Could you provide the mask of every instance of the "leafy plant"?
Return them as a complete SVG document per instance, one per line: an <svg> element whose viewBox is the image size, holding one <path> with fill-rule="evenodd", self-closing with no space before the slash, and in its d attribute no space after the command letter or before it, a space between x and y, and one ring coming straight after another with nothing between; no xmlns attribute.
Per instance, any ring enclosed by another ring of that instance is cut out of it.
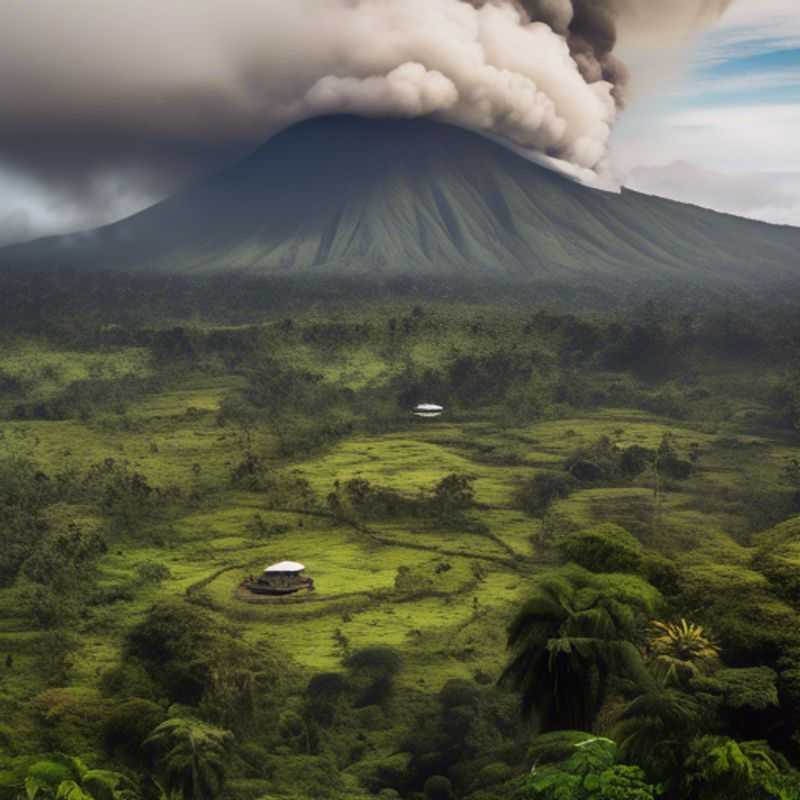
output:
<svg viewBox="0 0 800 800"><path fill-rule="evenodd" d="M689 798L700 800L754 800L774 798L789 800L797 795L785 793L780 786L780 770L773 753L765 742L739 742L723 736L702 736L691 742L689 752L684 764L684 787Z"/></svg>
<svg viewBox="0 0 800 800"><path fill-rule="evenodd" d="M648 641L649 650L653 653L656 664L662 667L672 676L679 678L696 675L708 671L718 662L720 649L706 633L702 626L681 619L678 623L655 621L651 623L652 633Z"/></svg>
<svg viewBox="0 0 800 800"><path fill-rule="evenodd" d="M139 800L139 795L132 781L120 773L108 770L90 770L81 759L64 756L50 762L36 762L24 780L25 800ZM66 772L70 777L64 779L52 779Z"/></svg>
<svg viewBox="0 0 800 800"><path fill-rule="evenodd" d="M602 738L590 738L575 745L573 754L561 763L540 768L534 767L521 796L533 800L654 800L659 794L657 787L649 784L643 771L639 767L616 764L617 747L613 740Z"/></svg>
<svg viewBox="0 0 800 800"><path fill-rule="evenodd" d="M230 732L191 717L169 719L159 725L145 741L145 746L152 746L158 754L158 770L164 777L167 791L181 790L184 800L212 800L220 796L224 784L228 751L233 738Z"/></svg>

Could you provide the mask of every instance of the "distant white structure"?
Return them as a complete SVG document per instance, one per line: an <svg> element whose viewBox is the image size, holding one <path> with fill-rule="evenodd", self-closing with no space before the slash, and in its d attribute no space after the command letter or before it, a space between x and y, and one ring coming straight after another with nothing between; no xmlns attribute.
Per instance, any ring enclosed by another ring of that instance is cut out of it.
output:
<svg viewBox="0 0 800 800"><path fill-rule="evenodd" d="M416 416L426 418L433 418L441 416L444 411L444 407L440 405L427 403L424 403L416 405L412 413Z"/></svg>

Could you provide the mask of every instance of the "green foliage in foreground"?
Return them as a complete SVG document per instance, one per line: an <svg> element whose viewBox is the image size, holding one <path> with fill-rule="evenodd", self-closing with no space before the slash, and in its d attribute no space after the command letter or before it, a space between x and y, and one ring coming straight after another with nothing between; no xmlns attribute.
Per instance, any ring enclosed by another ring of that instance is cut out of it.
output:
<svg viewBox="0 0 800 800"><path fill-rule="evenodd" d="M616 745L612 740L588 736L575 744L571 755L562 762L539 768L535 766L523 789L516 795L519 800L598 800L654 800L661 795L660 790L647 782L645 774L640 768L616 763Z"/></svg>
<svg viewBox="0 0 800 800"><path fill-rule="evenodd" d="M124 775L115 771L100 769L89 769L80 758L55 755L39 759L32 757L4 760L0 755L0 797L6 800L16 800L23 797L27 800L137 800L141 797L134 782Z"/></svg>

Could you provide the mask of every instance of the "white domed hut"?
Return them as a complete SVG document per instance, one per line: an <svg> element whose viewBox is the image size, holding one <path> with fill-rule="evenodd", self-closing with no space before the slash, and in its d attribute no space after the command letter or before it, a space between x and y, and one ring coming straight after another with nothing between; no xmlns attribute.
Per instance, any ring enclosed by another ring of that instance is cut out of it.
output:
<svg viewBox="0 0 800 800"><path fill-rule="evenodd" d="M247 582L247 587L252 593L268 595L280 595L291 594L303 590L310 591L314 589L313 579L304 575L305 566L299 562L289 561L283 561L267 566L257 580Z"/></svg>

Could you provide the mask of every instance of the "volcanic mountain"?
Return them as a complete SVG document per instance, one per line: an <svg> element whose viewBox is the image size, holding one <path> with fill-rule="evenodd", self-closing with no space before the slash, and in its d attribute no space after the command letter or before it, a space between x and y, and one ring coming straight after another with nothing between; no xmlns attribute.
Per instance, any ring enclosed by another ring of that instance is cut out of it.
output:
<svg viewBox="0 0 800 800"><path fill-rule="evenodd" d="M496 143L471 132L429 120L374 120L336 115L303 122L280 133L237 165L136 215L90 233L48 238L0 250L0 265L37 267L64 266L191 274L237 271L285 275L452 275L508 281L669 280L744 288L793 279L800 281L800 230L746 220L630 191L614 194L587 188L535 164Z"/></svg>

